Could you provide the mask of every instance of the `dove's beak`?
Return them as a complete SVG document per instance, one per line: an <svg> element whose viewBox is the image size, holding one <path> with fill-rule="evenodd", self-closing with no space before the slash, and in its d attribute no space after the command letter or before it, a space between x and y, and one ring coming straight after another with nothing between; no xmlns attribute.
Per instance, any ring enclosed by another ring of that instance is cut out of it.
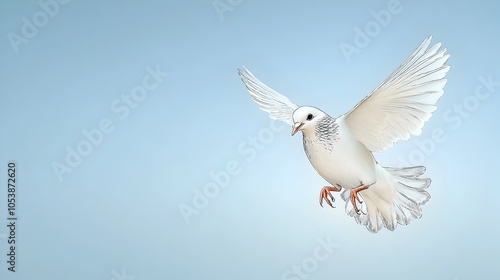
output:
<svg viewBox="0 0 500 280"><path fill-rule="evenodd" d="M301 123L297 122L298 123L294 123L292 132L291 134L292 136L300 130L300 129L304 124L305 123Z"/></svg>

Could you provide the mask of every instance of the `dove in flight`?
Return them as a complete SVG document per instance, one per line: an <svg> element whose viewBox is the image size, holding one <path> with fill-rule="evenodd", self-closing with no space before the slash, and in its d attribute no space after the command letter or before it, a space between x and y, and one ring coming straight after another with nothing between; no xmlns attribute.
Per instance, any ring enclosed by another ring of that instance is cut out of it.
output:
<svg viewBox="0 0 500 280"><path fill-rule="evenodd" d="M403 64L369 95L360 102L349 112L336 118L315 107L297 105L284 96L264 84L245 68L238 70L240 76L254 101L273 119L292 125L292 136L301 130L303 137L303 147L310 162L315 169L330 185L321 189L319 200L322 207L324 201L332 207L335 200L331 192L344 192L340 195L346 204L346 213L371 232L376 233L383 227L393 231L398 224L407 225L414 219L419 219L422 215L421 205L425 204L431 197L426 190L431 183L431 179L419 177L426 171L424 166L397 168L381 167L371 153L386 150L400 140L407 140L412 135L419 135L424 124L436 109L435 104L442 95L449 66L445 64L449 57L439 43L429 47L432 37L428 36Z"/></svg>

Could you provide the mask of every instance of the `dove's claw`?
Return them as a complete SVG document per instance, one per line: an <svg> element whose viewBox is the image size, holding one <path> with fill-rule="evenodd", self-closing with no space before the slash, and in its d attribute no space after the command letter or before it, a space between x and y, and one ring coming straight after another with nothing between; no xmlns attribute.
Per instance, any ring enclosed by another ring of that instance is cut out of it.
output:
<svg viewBox="0 0 500 280"><path fill-rule="evenodd" d="M320 192L319 203L320 201L320 206L322 207L324 206L322 204L324 199L330 207L335 208L335 206L333 206L333 201L334 203L335 199L331 193L331 191L339 192L341 189L341 187L333 187L325 186Z"/></svg>
<svg viewBox="0 0 500 280"><path fill-rule="evenodd" d="M358 192L362 191L369 188L369 186L361 186L351 190L351 195L350 193L351 198L351 202L353 205L354 210L356 214L360 215L361 213L365 214L362 210L361 212L356 203L357 200L361 205L363 203L360 199L358 195Z"/></svg>

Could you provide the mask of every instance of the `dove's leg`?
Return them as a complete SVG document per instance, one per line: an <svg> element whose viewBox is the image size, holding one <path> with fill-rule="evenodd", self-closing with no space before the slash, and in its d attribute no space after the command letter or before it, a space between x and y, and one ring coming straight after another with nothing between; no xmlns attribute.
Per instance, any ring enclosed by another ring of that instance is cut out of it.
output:
<svg viewBox="0 0 500 280"><path fill-rule="evenodd" d="M361 186L351 190L350 197L351 195L351 202L356 213L356 214L360 214L360 212L357 206L356 201L357 201L361 204L362 202L359 197L358 194L358 192L365 190L369 188L369 186Z"/></svg>
<svg viewBox="0 0 500 280"><path fill-rule="evenodd" d="M332 203L336 200L334 199L333 195L329 192L335 191L333 192L337 192L341 191L342 188L340 186L336 187L330 186L324 186L320 192L319 203L320 201L320 206L322 207L324 206L322 204L324 199L328 204L330 206L333 208L335 208Z"/></svg>

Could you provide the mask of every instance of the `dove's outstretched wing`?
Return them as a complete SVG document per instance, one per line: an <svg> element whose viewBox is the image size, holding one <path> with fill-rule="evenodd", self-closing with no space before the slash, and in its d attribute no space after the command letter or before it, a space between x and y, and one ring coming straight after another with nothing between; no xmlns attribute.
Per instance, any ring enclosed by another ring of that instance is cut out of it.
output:
<svg viewBox="0 0 500 280"><path fill-rule="evenodd" d="M442 44L438 43L429 48L429 44L432 37L428 37L402 65L368 96L355 106L350 112L343 116L351 133L371 151L381 151L388 148L401 139L406 140L412 135L420 134L425 121L429 119L436 108L435 104L443 93L443 88L446 83L445 77L450 67L445 64L450 55L445 54L446 49L439 50Z"/></svg>
<svg viewBox="0 0 500 280"><path fill-rule="evenodd" d="M264 111L269 113L270 118L276 120L288 123L288 124L293 125L292 114L299 107L286 97L280 94L267 86L259 80L250 72L244 67L237 70L243 82L247 88L252 98L260 107Z"/></svg>

